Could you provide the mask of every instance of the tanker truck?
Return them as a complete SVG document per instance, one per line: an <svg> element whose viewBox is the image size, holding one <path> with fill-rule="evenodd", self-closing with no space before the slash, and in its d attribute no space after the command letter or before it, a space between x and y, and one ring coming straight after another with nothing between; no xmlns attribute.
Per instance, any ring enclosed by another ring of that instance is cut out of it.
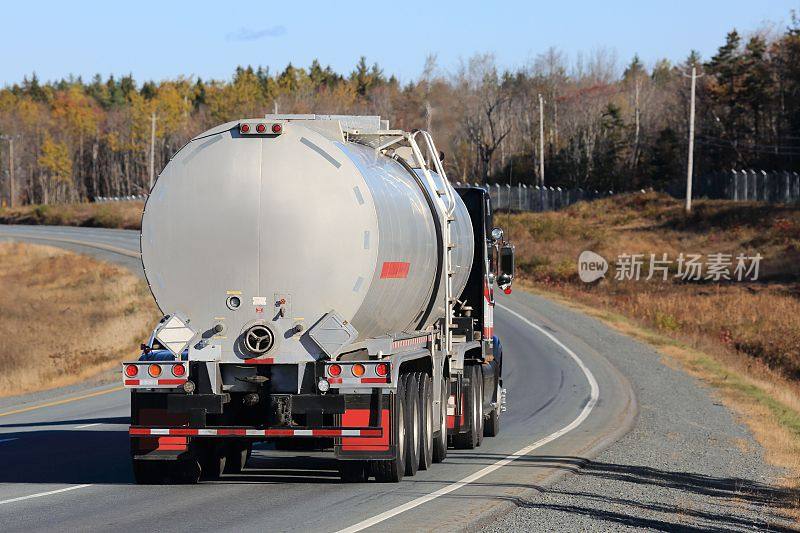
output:
<svg viewBox="0 0 800 533"><path fill-rule="evenodd" d="M134 475L137 483L192 483L242 471L257 441L284 448L304 444L332 453L344 482L397 482L446 459L449 447L472 449L498 433L505 404L501 345L493 330L494 287L510 292L514 272L513 247L493 225L490 196L482 187L452 187L441 164L444 158L427 132L392 129L378 116L274 115L226 123L198 135L172 157L149 192L142 218L141 257L148 285L163 315L137 359L122 364L123 385L131 390L130 448Z"/></svg>

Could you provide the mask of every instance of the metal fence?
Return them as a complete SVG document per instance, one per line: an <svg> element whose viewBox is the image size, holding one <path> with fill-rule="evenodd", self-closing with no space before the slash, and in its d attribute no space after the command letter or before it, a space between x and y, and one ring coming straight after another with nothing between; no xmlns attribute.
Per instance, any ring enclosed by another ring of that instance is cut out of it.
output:
<svg viewBox="0 0 800 533"><path fill-rule="evenodd" d="M580 201L601 198L613 195L613 191L605 191L574 189L566 189L559 187L553 187L527 186L523 184L512 186L505 184L495 184L488 187L494 208L500 210L527 211L541 212L561 209Z"/></svg>
<svg viewBox="0 0 800 533"><path fill-rule="evenodd" d="M147 199L147 195L132 195L128 196L108 197L96 197L92 200L96 203L121 202L126 201L143 201Z"/></svg>
<svg viewBox="0 0 800 533"><path fill-rule="evenodd" d="M769 171L748 169L740 170L721 171L700 176L695 183L693 196L738 201L759 201L771 203L800 203L800 173L788 171Z"/></svg>

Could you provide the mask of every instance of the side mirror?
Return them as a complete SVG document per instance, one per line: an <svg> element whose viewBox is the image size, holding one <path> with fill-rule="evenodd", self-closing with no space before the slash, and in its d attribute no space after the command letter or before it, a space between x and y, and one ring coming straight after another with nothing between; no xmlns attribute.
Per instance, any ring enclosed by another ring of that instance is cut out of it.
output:
<svg viewBox="0 0 800 533"><path fill-rule="evenodd" d="M507 244L500 247L499 252L499 274L497 280L498 285L507 293L510 293L510 286L513 280L515 267L514 262L514 245Z"/></svg>

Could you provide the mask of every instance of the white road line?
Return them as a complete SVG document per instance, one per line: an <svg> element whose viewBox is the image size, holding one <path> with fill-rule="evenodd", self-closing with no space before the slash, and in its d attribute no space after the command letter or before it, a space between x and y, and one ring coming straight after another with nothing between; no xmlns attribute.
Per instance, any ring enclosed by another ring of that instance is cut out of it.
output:
<svg viewBox="0 0 800 533"><path fill-rule="evenodd" d="M43 497L56 494L70 491L84 488L92 486L91 484L84 484L80 485L76 485L60 489L19 497L0 501L0 505L2 505L35 498Z"/></svg>
<svg viewBox="0 0 800 533"><path fill-rule="evenodd" d="M18 438L7 438L3 439L0 439L0 443L8 442L18 440Z"/></svg>
<svg viewBox="0 0 800 533"><path fill-rule="evenodd" d="M80 429L92 427L102 425L102 423L91 423L89 424L75 426L74 429Z"/></svg>
<svg viewBox="0 0 800 533"><path fill-rule="evenodd" d="M578 356L554 336L518 313L500 304L496 305L511 314L547 337L569 355L583 372L590 386L590 399L576 418L566 426L551 434L460 480L431 493L389 510L339 531L338 533L354 533L365 529L452 492L478 480L536 449L549 443L577 428L588 417L598 401L599 395L599 387L594 376Z"/></svg>

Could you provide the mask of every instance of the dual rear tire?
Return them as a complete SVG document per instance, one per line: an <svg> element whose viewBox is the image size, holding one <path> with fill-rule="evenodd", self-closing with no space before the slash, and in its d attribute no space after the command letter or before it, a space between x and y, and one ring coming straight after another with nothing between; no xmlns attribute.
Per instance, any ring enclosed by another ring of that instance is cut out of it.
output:
<svg viewBox="0 0 800 533"><path fill-rule="evenodd" d="M396 395L394 424L395 444L395 456L390 461L372 461L372 472L378 482L399 482L405 476L414 476L418 470L428 470L434 461L434 451L437 445L434 439L435 424L433 414L433 389L430 375L421 371L401 374ZM443 432L446 440L446 418Z"/></svg>

